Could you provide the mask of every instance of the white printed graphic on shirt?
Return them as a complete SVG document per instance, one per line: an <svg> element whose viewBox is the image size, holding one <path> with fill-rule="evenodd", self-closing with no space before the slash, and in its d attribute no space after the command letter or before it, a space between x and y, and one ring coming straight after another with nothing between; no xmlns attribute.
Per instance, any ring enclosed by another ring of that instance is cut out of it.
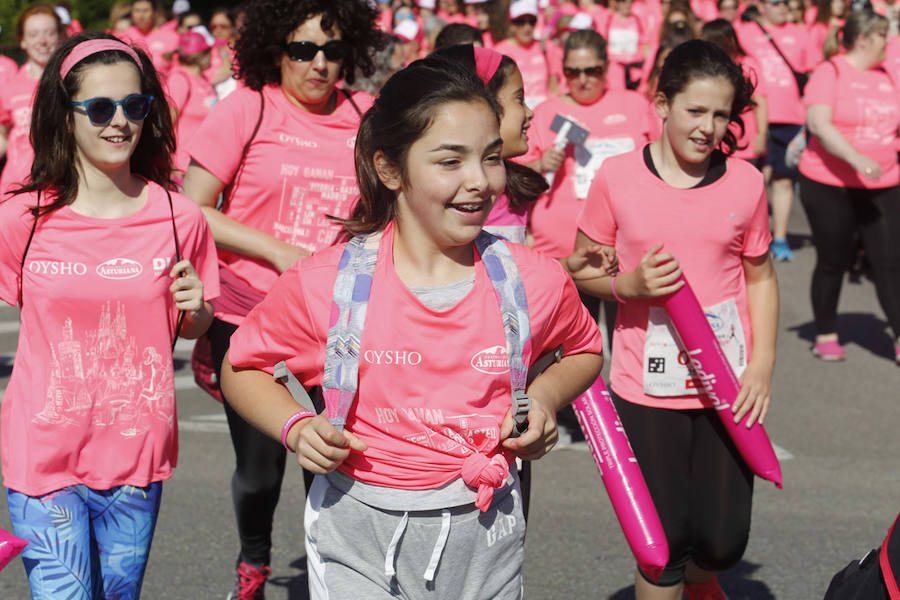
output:
<svg viewBox="0 0 900 600"><path fill-rule="evenodd" d="M857 103L856 114L862 116L862 120L855 128L854 138L857 142L876 145L889 143L893 139L890 135L886 140L880 135L884 132L893 133L897 119L897 108L895 104L886 102L882 99L869 96L870 92L867 87L856 94L853 99Z"/></svg>
<svg viewBox="0 0 900 600"><path fill-rule="evenodd" d="M574 181L576 197L580 199L586 199L592 182L597 171L607 158L631 151L635 148L634 140L628 136L618 138L606 138L602 139L588 138L585 143L585 147L591 153L591 159L584 167L575 163L575 177Z"/></svg>
<svg viewBox="0 0 900 600"><path fill-rule="evenodd" d="M623 28L613 27L609 29L608 52L609 56L613 57L634 55L638 52L639 44L639 34L637 30L633 28Z"/></svg>
<svg viewBox="0 0 900 600"><path fill-rule="evenodd" d="M400 436L407 441L425 447L435 449L449 454L467 456L476 451L483 451L496 446L499 439L499 427L494 418L488 415L474 414L449 415L443 409L420 407L386 407L373 407L376 425L385 432Z"/></svg>
<svg viewBox="0 0 900 600"><path fill-rule="evenodd" d="M281 167L282 185L277 221L273 225L276 237L290 244L313 250L329 245L333 242L340 226L328 219L326 215L345 216L349 214L351 204L359 194L354 175L337 175L333 169L283 163Z"/></svg>
<svg viewBox="0 0 900 600"><path fill-rule="evenodd" d="M150 419L159 419L174 428L174 387L171 361L163 358L166 354L149 345L140 350L134 335L129 335L123 303L107 301L101 311L96 329L79 332L74 331L71 318L66 318L61 340L52 346L52 370L44 408L33 418L33 422L65 426L79 424L89 417L93 427L112 427L124 437L134 437L150 430Z"/></svg>
<svg viewBox="0 0 900 600"><path fill-rule="evenodd" d="M692 376L687 366L688 358L675 339L673 327L665 310L659 307L650 307L643 359L644 363L643 372L644 392L649 395L660 397L698 395L703 388ZM747 354L744 334L736 303L733 298L716 305L702 309L730 365L738 378L747 366Z"/></svg>

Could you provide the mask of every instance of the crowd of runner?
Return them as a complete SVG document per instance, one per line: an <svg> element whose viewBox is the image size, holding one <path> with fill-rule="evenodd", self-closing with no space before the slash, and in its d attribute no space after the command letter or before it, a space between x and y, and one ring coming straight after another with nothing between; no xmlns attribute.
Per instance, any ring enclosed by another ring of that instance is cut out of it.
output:
<svg viewBox="0 0 900 600"><path fill-rule="evenodd" d="M239 538L231 600L263 599L272 560L272 527L288 456L302 467L308 495L304 518L311 597L520 598L530 465L577 428L566 408L610 364L609 388L666 533L670 559L660 577L635 569L637 599L725 599L716 576L739 562L748 541L754 477L686 363L660 301L689 280L741 385L733 416L749 428L765 420L771 400L779 301L774 262L793 260L787 222L797 194L810 225L816 256L810 294L817 333L811 352L821 360L845 360L837 328L837 305L845 272L864 267L874 282L900 364L900 247L890 235L900 229L900 3L784 0L558 0L257 0L202 16L180 0L168 10L149 0L114 5L107 31L84 31L66 6L30 5L19 17L16 32L25 63L0 58L0 149L6 158L0 182L0 298L22 311L16 364L1 407L3 475L14 533L30 543L22 552L33 598L139 598L165 480L171 476L178 452L172 353L177 337L196 339L192 363L198 383L222 402L236 456L231 488ZM282 386L280 364L303 386Z"/></svg>

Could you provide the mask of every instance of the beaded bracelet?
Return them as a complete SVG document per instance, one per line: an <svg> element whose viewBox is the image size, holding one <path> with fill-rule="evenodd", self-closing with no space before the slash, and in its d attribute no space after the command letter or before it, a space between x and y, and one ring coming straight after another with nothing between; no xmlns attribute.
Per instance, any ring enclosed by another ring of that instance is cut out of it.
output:
<svg viewBox="0 0 900 600"><path fill-rule="evenodd" d="M615 285L616 277L619 275L615 274L617 275L612 275L611 280L611 291L613 295L617 302L624 304L625 300L619 296L616 290Z"/></svg>
<svg viewBox="0 0 900 600"><path fill-rule="evenodd" d="M299 421L306 418L315 417L317 413L307 410L302 410L292 414L285 423L282 429L281 436L281 441L286 450L290 452L295 452L295 450L289 447L287 443L287 436L292 427Z"/></svg>

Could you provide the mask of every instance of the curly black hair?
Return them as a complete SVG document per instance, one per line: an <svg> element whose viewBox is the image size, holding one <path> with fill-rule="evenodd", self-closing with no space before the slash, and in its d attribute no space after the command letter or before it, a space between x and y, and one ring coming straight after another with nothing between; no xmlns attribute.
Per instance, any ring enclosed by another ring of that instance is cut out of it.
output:
<svg viewBox="0 0 900 600"><path fill-rule="evenodd" d="M342 39L349 42L350 50L348 56L343 60L341 76L348 84L352 84L357 72L369 77L375 72L374 53L384 43L375 26L376 12L364 0L254 0L247 5L243 27L235 44L237 71L237 77L252 89L257 91L268 85L281 83L280 59L286 52L285 44L290 34L307 20L318 15L322 15L321 26L325 32L334 27L340 31Z"/></svg>

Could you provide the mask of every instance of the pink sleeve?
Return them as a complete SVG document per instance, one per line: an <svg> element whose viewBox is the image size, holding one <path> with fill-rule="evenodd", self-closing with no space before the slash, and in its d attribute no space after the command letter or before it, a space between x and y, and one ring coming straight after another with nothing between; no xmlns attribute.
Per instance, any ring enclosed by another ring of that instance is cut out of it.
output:
<svg viewBox="0 0 900 600"><path fill-rule="evenodd" d="M183 111L190 95L190 82L186 76L180 71L177 70L170 73L166 83L168 94L172 104L179 112Z"/></svg>
<svg viewBox="0 0 900 600"><path fill-rule="evenodd" d="M187 144L187 150L191 157L222 182L230 183L242 159L241 153L257 122L260 114L260 98L258 93L248 89L238 89L216 104L212 111L196 131Z"/></svg>
<svg viewBox="0 0 900 600"><path fill-rule="evenodd" d="M21 262L27 241L33 222L33 218L25 209L26 204L22 200L22 195L11 199L0 202L0 262L0 300L12 305L18 304L19 296L19 285L21 274Z"/></svg>
<svg viewBox="0 0 900 600"><path fill-rule="evenodd" d="M607 166L612 162L619 162L606 160L601 166L590 188L581 213L577 221L578 229L596 243L609 246L615 246L617 227L612 212L610 201L611 201L606 177Z"/></svg>
<svg viewBox="0 0 900 600"><path fill-rule="evenodd" d="M303 265L308 259L303 259L293 266L278 279L264 300L252 310L230 340L229 360L234 366L255 368L270 373L274 372L274 365L283 360L291 371L297 375L305 386L314 385L321 382L322 364L326 339L320 335L318 324L328 318L326 314L314 315L308 305L304 288L308 286L322 286L330 293L333 288L334 276L326 283L327 277L308 276L310 271L303 272Z"/></svg>
<svg viewBox="0 0 900 600"><path fill-rule="evenodd" d="M556 289L562 288L554 309L544 329L534 340L535 345L532 361L562 345L565 356L582 353L602 354L602 337L595 321L581 301L573 281L556 260L553 266L560 283Z"/></svg>
<svg viewBox="0 0 900 600"><path fill-rule="evenodd" d="M819 65L813 72L808 82L804 91L804 102L807 107L815 105L825 105L835 107L837 92L837 69L834 63L830 61L826 61Z"/></svg>
<svg viewBox="0 0 900 600"><path fill-rule="evenodd" d="M767 253L772 239L771 233L769 228L768 207L766 194L764 186L760 180L761 193L758 200L748 228L745 234L742 250L742 255L748 257L756 257L761 256Z"/></svg>
<svg viewBox="0 0 900 600"><path fill-rule="evenodd" d="M0 95L0 125L9 128L13 125L11 113L3 95Z"/></svg>

